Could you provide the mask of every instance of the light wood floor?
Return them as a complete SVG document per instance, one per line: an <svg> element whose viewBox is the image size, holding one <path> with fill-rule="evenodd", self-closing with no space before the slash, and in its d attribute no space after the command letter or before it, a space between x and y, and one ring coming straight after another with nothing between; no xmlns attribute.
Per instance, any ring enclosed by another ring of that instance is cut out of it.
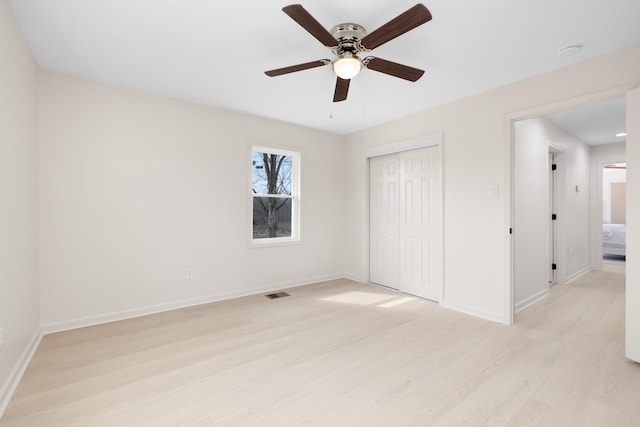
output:
<svg viewBox="0 0 640 427"><path fill-rule="evenodd" d="M379 288L342 280L288 290L292 296L276 300L255 296L45 336L5 414L0 426L65 426L356 426L640 426L640 366L624 358L624 274L612 272L591 272L573 285L552 287L551 296L517 315L517 324L509 328L444 309L435 304Z"/></svg>

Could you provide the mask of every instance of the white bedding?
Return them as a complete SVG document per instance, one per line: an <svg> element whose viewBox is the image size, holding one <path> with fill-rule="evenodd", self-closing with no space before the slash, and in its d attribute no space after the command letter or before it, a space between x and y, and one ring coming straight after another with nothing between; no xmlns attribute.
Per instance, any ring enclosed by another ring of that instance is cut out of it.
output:
<svg viewBox="0 0 640 427"><path fill-rule="evenodd" d="M626 224L603 224L603 253L606 255L626 255Z"/></svg>

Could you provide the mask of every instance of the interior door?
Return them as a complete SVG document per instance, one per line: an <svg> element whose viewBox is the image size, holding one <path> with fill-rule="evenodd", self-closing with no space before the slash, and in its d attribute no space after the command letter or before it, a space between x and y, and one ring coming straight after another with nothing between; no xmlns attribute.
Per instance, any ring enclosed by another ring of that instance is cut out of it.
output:
<svg viewBox="0 0 640 427"><path fill-rule="evenodd" d="M549 225L549 261L548 265L549 271L549 284L557 284L556 273L556 237L557 233L556 228L556 183L555 174L556 168L555 157L555 153L551 152L550 151L549 156L549 217L550 224Z"/></svg>
<svg viewBox="0 0 640 427"><path fill-rule="evenodd" d="M371 266L370 277L372 282L395 288L407 293L437 301L441 301L442 287L442 214L439 145L414 150L410 150L371 159L370 168L371 174L370 193L371 207Z"/></svg>

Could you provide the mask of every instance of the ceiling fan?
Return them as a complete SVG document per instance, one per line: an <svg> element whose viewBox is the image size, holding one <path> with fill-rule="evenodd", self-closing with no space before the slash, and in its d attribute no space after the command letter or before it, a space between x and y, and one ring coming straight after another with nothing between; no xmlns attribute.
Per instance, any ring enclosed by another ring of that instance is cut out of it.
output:
<svg viewBox="0 0 640 427"><path fill-rule="evenodd" d="M324 59L272 70L264 72L268 76L273 77L327 65L331 65L337 79L334 95L333 102L339 102L347 99L350 81L354 77L364 68L369 69L414 82L423 75L425 71L416 68L371 56L361 59L357 54L368 52L393 39L431 20L432 16L428 9L422 4L418 4L393 19L371 33L367 33L361 25L353 23L345 23L337 25L328 31L308 12L299 4L285 6L282 10L314 37L333 52L336 57L332 60Z"/></svg>

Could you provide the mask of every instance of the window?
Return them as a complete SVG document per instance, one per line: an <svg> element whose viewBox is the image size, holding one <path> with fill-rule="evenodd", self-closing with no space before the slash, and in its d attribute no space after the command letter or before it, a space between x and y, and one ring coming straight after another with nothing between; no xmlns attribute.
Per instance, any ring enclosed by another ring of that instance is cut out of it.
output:
<svg viewBox="0 0 640 427"><path fill-rule="evenodd" d="M251 162L252 177L251 202L252 234L251 241L253 245L296 242L300 240L299 231L299 153L263 147L253 147Z"/></svg>

